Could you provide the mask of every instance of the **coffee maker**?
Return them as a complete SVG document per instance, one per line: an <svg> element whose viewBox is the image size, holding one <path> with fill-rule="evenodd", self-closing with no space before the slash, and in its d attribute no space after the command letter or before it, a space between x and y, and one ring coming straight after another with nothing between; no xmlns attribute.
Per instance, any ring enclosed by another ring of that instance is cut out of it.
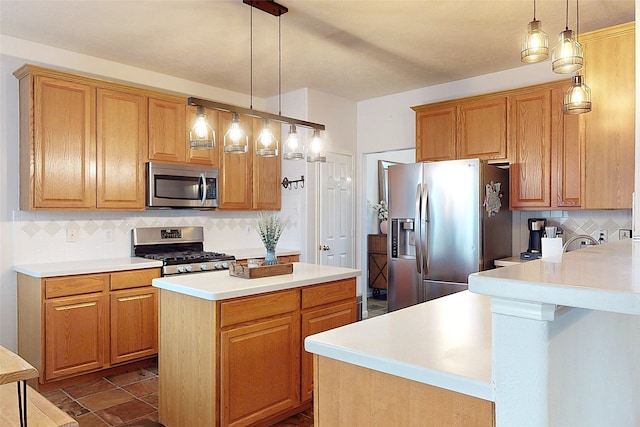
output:
<svg viewBox="0 0 640 427"><path fill-rule="evenodd" d="M542 218L529 218L528 221L529 239L529 243L527 251L521 253L520 258L523 260L528 260L541 258L542 254L542 238L545 231L546 219Z"/></svg>

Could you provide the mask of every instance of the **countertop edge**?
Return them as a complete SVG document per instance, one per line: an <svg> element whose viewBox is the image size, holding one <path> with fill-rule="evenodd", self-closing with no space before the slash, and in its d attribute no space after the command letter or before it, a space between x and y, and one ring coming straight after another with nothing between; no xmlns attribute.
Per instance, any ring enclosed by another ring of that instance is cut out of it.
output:
<svg viewBox="0 0 640 427"><path fill-rule="evenodd" d="M42 278L73 275L101 273L107 272L133 270L151 268L159 268L163 265L161 261L152 260L136 257L122 257L120 258L98 259L77 261L13 265L11 269L17 273L24 274L36 278Z"/></svg>

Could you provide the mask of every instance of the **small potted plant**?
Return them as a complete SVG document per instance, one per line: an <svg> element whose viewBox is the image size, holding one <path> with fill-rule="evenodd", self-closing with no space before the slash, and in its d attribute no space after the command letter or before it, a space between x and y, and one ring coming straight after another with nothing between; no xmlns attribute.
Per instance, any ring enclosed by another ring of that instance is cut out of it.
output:
<svg viewBox="0 0 640 427"><path fill-rule="evenodd" d="M388 228L388 222L387 224L388 216L388 208L387 204L385 200L382 200L378 203L374 204L369 201L367 205L375 211L376 211L377 217L380 221L380 230L383 234L387 234Z"/></svg>
<svg viewBox="0 0 640 427"><path fill-rule="evenodd" d="M258 221L258 231L262 241L266 249L265 265L273 265L277 264L277 259L275 255L275 249L278 241L282 233L288 222L288 219L284 220L278 216L275 212L261 212Z"/></svg>

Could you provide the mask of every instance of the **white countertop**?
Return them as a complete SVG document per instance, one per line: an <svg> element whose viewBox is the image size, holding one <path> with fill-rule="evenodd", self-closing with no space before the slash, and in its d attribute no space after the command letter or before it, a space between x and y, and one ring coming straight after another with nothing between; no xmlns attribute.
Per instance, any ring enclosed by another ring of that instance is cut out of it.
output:
<svg viewBox="0 0 640 427"><path fill-rule="evenodd" d="M338 267L301 263L293 263L293 273L268 277L249 279L231 276L227 270L181 276L170 276L152 280L153 286L166 290L209 300L220 300L270 292L338 280L356 277L362 274L360 270Z"/></svg>
<svg viewBox="0 0 640 427"><path fill-rule="evenodd" d="M475 273L469 276L469 288L471 292L507 299L530 301L573 307L636 315L640 315L640 242L625 239L620 241L585 248L549 258L530 261L518 265Z"/></svg>
<svg viewBox="0 0 640 427"><path fill-rule="evenodd" d="M123 257L121 258L116 258L89 260L31 264L19 265L14 265L12 270L33 277L41 278L70 275L100 273L104 272L129 270L162 267L162 261L152 260L136 257Z"/></svg>
<svg viewBox="0 0 640 427"><path fill-rule="evenodd" d="M310 352L370 369L488 400L494 400L491 382L491 319L490 298L464 291L308 337L305 341L305 349Z"/></svg>
<svg viewBox="0 0 640 427"><path fill-rule="evenodd" d="M532 261L530 260L523 260L518 256L511 256L513 257L509 257L500 259L496 259L494 262L494 266L499 267L505 267L513 265L517 265L522 263Z"/></svg>

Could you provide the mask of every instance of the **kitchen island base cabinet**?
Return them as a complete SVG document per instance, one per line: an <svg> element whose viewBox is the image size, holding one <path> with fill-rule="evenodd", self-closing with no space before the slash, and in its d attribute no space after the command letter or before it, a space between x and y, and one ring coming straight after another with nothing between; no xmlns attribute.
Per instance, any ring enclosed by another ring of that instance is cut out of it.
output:
<svg viewBox="0 0 640 427"><path fill-rule="evenodd" d="M417 426L484 427L495 426L495 406L493 402L361 367L314 354L315 370L314 426L357 426L384 427L393 425L409 427Z"/></svg>
<svg viewBox="0 0 640 427"><path fill-rule="evenodd" d="M188 426L224 426L269 425L311 407L312 355L303 350L303 340L306 335L355 321L357 308L355 278L256 295L220 300L208 300L163 289L160 290L159 395L159 421L167 427Z"/></svg>

